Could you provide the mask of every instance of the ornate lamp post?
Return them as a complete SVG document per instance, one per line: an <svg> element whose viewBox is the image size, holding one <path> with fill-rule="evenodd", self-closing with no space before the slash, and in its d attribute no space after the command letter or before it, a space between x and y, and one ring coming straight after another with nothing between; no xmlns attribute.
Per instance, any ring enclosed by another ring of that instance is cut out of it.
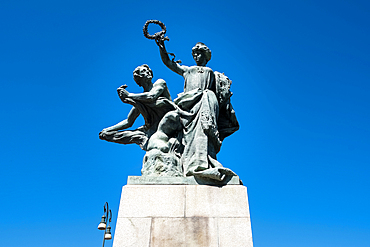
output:
<svg viewBox="0 0 370 247"><path fill-rule="evenodd" d="M104 213L101 220L100 224L98 225L98 229L100 230L104 230L103 247L104 247L105 241L106 240L110 240L112 239L110 222L111 222L112 214L111 210L110 210L107 201L104 206ZM108 219L108 215L109 217L109 222ZM107 224L108 222L108 226L107 228Z"/></svg>

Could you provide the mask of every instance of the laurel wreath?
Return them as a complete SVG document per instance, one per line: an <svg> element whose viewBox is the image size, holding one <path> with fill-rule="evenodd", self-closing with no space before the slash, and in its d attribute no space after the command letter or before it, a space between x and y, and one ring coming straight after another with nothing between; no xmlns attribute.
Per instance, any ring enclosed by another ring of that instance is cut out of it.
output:
<svg viewBox="0 0 370 247"><path fill-rule="evenodd" d="M161 40L165 40L169 41L169 38L166 36L165 38L164 36L166 32L166 26L161 21L157 20L147 20L143 28L143 32L145 37L149 39L156 40L156 41ZM162 29L161 31L151 35L148 32L148 27L151 23L159 25ZM173 56L172 61L173 62L178 63L182 63L182 61L180 60L174 61L175 57L175 54L171 53L170 53L166 51L167 54Z"/></svg>
<svg viewBox="0 0 370 247"><path fill-rule="evenodd" d="M157 20L147 20L143 28L143 32L145 37L149 39L157 39L159 38L168 39L168 37L163 38L166 32L166 26L161 21ZM148 27L151 23L159 25L162 29L160 32L154 33L156 34L150 35L148 32Z"/></svg>

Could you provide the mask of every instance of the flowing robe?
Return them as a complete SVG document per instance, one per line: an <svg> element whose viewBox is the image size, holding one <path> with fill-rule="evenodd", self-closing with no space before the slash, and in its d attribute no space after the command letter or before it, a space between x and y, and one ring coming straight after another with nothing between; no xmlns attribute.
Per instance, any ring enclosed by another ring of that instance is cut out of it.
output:
<svg viewBox="0 0 370 247"><path fill-rule="evenodd" d="M183 127L183 143L185 147L182 156L181 161L184 171L184 176L200 175L206 170L210 168L223 167L216 159L216 155L219 150L221 144L218 137L217 124L219 109L217 98L215 94L215 76L211 68L200 66L192 66L187 69L183 75L185 81L184 92L178 95L178 98L174 100L175 104L185 112L179 114Z"/></svg>

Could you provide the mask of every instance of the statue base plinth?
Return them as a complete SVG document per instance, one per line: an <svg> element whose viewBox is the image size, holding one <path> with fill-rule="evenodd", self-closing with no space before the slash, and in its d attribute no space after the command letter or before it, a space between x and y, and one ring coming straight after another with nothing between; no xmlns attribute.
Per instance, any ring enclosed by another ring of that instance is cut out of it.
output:
<svg viewBox="0 0 370 247"><path fill-rule="evenodd" d="M113 247L253 247L247 191L247 187L240 185L227 185L222 187L202 185L138 185L130 184L123 187L114 238Z"/></svg>
<svg viewBox="0 0 370 247"><path fill-rule="evenodd" d="M128 176L127 184L130 185L213 185L217 186L232 185L242 185L242 183L238 176L226 176L223 181L219 181L202 177L193 176L185 177L169 177L139 176Z"/></svg>

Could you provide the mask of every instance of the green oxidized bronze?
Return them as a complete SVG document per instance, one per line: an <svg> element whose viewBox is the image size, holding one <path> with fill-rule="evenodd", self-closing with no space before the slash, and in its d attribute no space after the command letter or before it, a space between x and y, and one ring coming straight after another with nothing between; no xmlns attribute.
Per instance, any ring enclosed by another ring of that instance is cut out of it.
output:
<svg viewBox="0 0 370 247"><path fill-rule="evenodd" d="M143 32L145 37L155 41L158 46L162 62L171 70L184 78L184 92L179 94L177 98L172 101L165 81L161 79L152 84L153 73L147 65L139 66L134 72L134 79L136 83L144 88L144 92L139 94L128 93L123 85L117 91L122 101L133 106L128 118L120 123L105 129L100 133L100 138L108 141L125 144L134 143L138 144L146 153L143 161L142 176L149 177L194 177L209 180L209 184L227 180L236 175L233 171L222 166L217 160L217 154L220 150L224 139L239 129L239 125L233 108L230 99L232 95L230 91L231 81L225 74L213 70L206 65L211 58L211 51L204 43L198 42L192 49L192 55L196 65L192 66L179 65L179 61L168 58L172 54L167 52L165 44L169 39L166 35L166 26L158 20L149 20L144 25ZM126 130L140 114L145 118L145 125L135 130ZM155 34L149 34L148 29L150 24L158 25L163 29Z"/></svg>

